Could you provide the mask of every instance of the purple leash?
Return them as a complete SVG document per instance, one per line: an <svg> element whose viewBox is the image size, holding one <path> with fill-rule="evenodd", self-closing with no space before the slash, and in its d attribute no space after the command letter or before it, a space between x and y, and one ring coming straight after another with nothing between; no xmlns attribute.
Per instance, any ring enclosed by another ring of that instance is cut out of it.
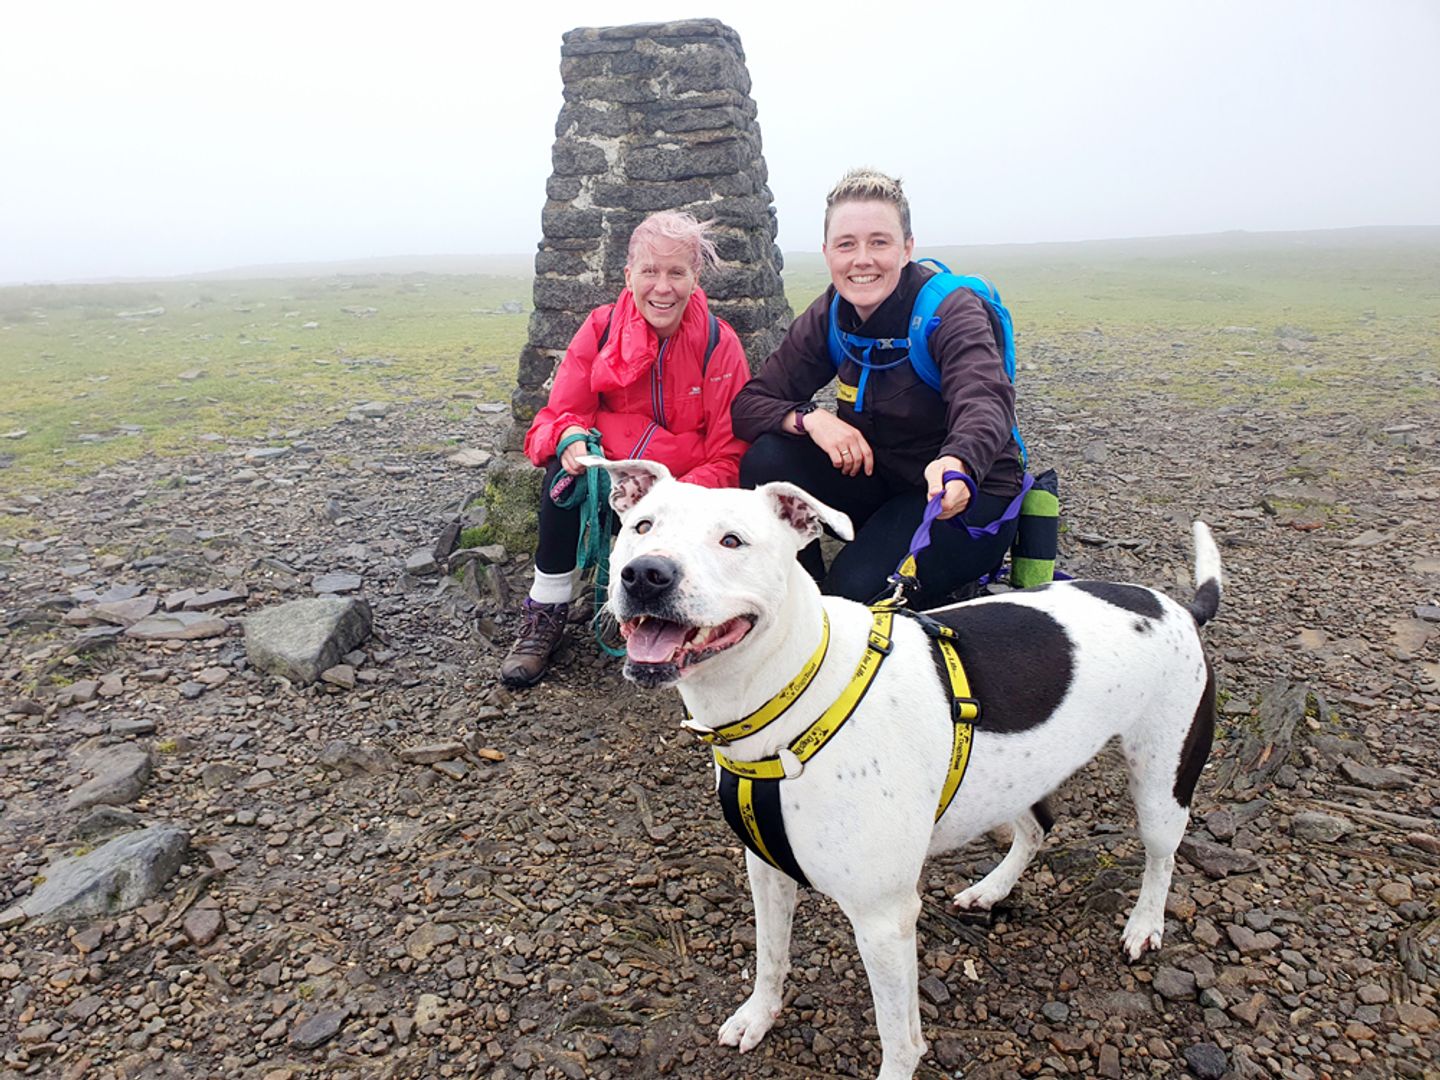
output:
<svg viewBox="0 0 1440 1080"><path fill-rule="evenodd" d="M883 604L899 606L904 604L904 591L918 583L916 558L931 542L931 530L941 510L945 486L958 479L969 489L972 504L977 495L977 486L970 476L958 471L948 470L942 476L942 489L927 502L921 521L912 537L907 554L887 580L895 589ZM1034 483L1033 477L1027 472L1024 476L1021 490L998 518L984 526L971 526L965 523L963 513L947 520L952 527L965 529L970 537L977 540L995 536L1004 525L1018 517L1025 496Z"/></svg>

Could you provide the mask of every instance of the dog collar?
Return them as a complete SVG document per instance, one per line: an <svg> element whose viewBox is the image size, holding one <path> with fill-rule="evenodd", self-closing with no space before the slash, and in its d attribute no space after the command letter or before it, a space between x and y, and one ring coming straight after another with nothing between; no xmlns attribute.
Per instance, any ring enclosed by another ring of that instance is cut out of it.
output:
<svg viewBox="0 0 1440 1080"><path fill-rule="evenodd" d="M705 743L726 745L758 732L783 715L815 678L827 654L830 637L830 625L827 613L822 612L822 636L818 646L797 675L778 693L758 709L739 720L715 729L699 724L688 712L682 725Z"/></svg>
<svg viewBox="0 0 1440 1080"><path fill-rule="evenodd" d="M850 681L840 695L807 729L794 739L774 757L751 761L735 761L715 749L713 756L722 769L747 780L793 778L800 775L806 762L823 748L855 711L891 649L891 634L895 613L893 609L877 608L872 610L872 625L865 650Z"/></svg>

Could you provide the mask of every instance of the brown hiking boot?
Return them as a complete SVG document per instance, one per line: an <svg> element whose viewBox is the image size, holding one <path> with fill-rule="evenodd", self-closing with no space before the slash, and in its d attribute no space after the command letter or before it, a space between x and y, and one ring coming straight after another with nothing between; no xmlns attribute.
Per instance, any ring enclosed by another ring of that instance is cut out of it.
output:
<svg viewBox="0 0 1440 1080"><path fill-rule="evenodd" d="M532 687L543 677L551 657L561 643L569 608L568 604L540 604L528 598L524 602L522 616L515 642L500 665L501 682L510 687Z"/></svg>

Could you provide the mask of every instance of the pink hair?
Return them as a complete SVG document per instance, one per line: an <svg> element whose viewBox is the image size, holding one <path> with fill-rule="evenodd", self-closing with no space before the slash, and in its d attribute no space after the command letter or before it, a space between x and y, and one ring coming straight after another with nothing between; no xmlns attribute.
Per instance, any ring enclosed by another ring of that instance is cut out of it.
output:
<svg viewBox="0 0 1440 1080"><path fill-rule="evenodd" d="M650 215L635 228L630 237L627 252L627 265L636 266L641 250L654 251L657 246L677 246L690 252L693 269L698 276L706 263L713 267L718 265L718 252L708 233L710 227L687 212L662 211Z"/></svg>

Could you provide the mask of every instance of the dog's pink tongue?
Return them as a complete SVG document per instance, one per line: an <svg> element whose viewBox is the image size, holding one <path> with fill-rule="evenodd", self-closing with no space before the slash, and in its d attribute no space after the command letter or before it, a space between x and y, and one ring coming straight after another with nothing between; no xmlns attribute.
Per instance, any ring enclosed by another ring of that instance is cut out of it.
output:
<svg viewBox="0 0 1440 1080"><path fill-rule="evenodd" d="M648 617L637 625L627 640L627 654L630 660L645 663L659 663L671 661L683 642L687 628L677 623Z"/></svg>

